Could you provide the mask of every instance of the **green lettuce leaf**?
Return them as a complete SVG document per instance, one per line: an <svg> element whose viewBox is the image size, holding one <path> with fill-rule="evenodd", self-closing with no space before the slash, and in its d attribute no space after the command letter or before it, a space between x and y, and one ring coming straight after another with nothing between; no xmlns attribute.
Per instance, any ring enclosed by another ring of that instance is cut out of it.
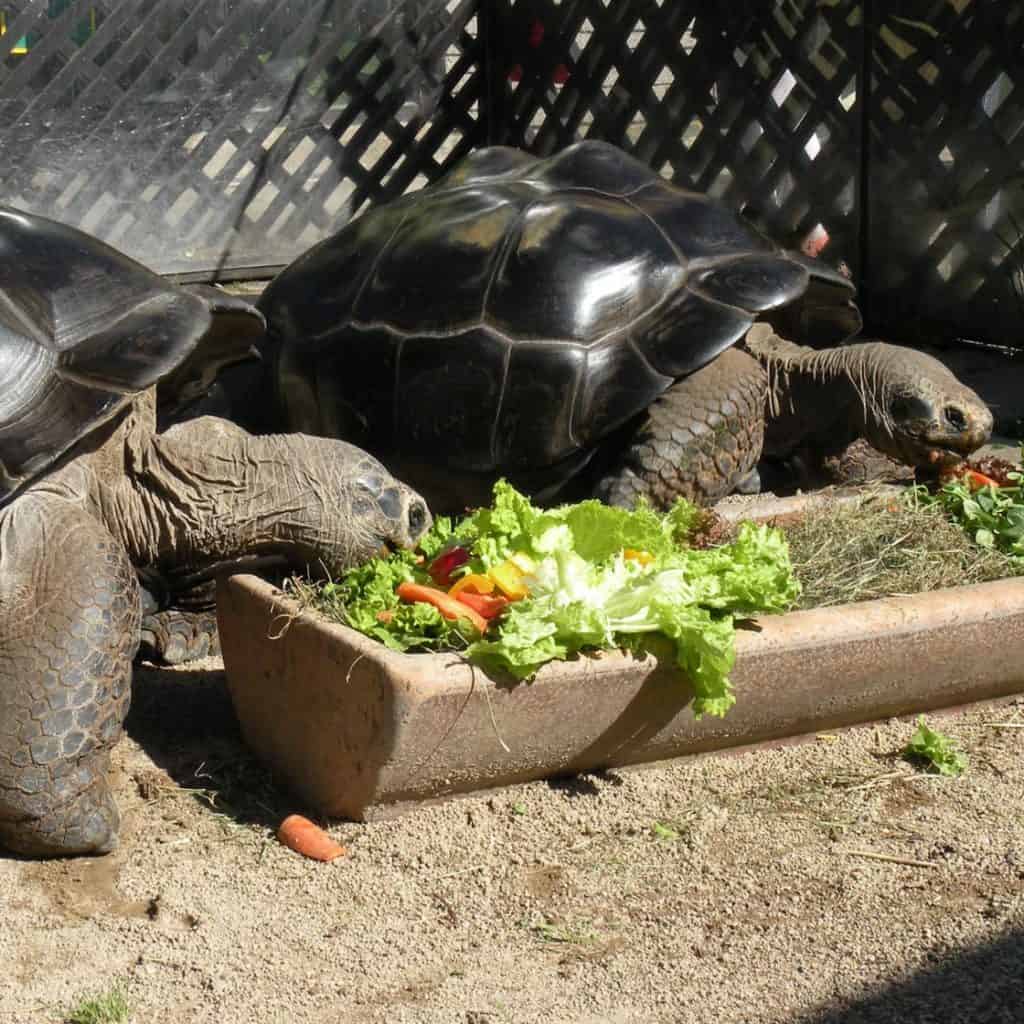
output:
<svg viewBox="0 0 1024 1024"><path fill-rule="evenodd" d="M429 531L421 539L418 545L418 549L424 557L425 561L429 562L437 556L454 535L453 523L449 517L440 516L435 518Z"/></svg>
<svg viewBox="0 0 1024 1024"><path fill-rule="evenodd" d="M940 774L951 776L960 776L967 767L967 760L964 754L957 749L950 738L942 733L929 727L923 715L917 718L917 727L903 752L905 758L925 765L927 769Z"/></svg>
<svg viewBox="0 0 1024 1024"><path fill-rule="evenodd" d="M434 606L424 603L404 603L397 597L396 590L400 583L413 580L423 582L425 576L411 551L394 552L386 559L376 558L348 570L339 581L326 583L319 592L321 611L398 651L444 649L465 646L466 640L457 624L445 619ZM431 532L438 529L437 550L443 545L448 529L435 523Z"/></svg>

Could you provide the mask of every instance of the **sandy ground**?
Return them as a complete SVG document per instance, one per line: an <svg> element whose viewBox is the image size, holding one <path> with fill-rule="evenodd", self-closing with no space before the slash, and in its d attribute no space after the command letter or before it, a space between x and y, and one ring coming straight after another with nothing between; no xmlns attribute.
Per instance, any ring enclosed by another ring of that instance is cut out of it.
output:
<svg viewBox="0 0 1024 1024"><path fill-rule="evenodd" d="M349 855L328 865L307 861L276 843L271 826L296 807L242 745L217 659L177 670L138 669L128 735L115 754L114 780L125 819L122 847L106 859L37 863L0 857L0 1023L59 1022L84 997L121 988L135 1022L457 1022L461 1024L650 1022L866 1024L870 1022L1018 1022L1024 1011L1024 698L936 720L969 753L970 772L955 781L922 774L898 757L912 726L900 721L815 738L805 744L519 787L427 807L388 823L331 825Z"/></svg>

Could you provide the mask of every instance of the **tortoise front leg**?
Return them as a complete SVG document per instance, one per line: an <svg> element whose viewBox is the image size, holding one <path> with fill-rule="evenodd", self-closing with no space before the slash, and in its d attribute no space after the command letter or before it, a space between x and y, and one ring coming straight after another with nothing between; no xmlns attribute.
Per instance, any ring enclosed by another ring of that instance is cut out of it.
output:
<svg viewBox="0 0 1024 1024"><path fill-rule="evenodd" d="M760 457L764 438L767 378L758 361L738 349L729 349L703 368L670 386L652 405L620 450L602 462L602 471L594 489L594 495L610 504L631 508L642 497L656 508L667 509L678 496L706 506L730 493L750 478Z"/></svg>
<svg viewBox="0 0 1024 1024"><path fill-rule="evenodd" d="M0 846L38 857L108 852L116 846L119 818L107 781L110 751L120 737L130 698L131 663L138 643L140 611L138 580L121 544L79 504L41 491L28 491L0 516Z"/></svg>

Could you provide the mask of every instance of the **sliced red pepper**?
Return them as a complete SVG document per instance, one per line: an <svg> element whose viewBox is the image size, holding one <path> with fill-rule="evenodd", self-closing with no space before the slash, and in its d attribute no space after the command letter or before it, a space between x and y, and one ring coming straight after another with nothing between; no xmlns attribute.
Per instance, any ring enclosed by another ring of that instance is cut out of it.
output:
<svg viewBox="0 0 1024 1024"><path fill-rule="evenodd" d="M427 570L434 582L441 586L448 586L451 581L451 572L468 562L470 555L468 550L463 545L454 545L443 550L432 560Z"/></svg>
<svg viewBox="0 0 1024 1024"><path fill-rule="evenodd" d="M457 596L457 600L471 608L486 619L490 620L501 614L508 606L510 602L506 597L499 595L475 593L464 589Z"/></svg>

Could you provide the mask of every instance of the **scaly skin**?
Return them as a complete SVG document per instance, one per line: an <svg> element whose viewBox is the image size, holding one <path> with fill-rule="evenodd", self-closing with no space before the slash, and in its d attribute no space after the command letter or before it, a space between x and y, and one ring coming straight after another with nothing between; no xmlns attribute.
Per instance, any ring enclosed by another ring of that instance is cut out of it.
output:
<svg viewBox="0 0 1024 1024"><path fill-rule="evenodd" d="M103 853L115 846L119 818L106 781L110 750L118 740L128 707L131 664L138 643L139 603L137 578L121 544L85 509L83 501L30 492L15 502L0 518L0 739L0 843L20 853L32 855Z"/></svg>
<svg viewBox="0 0 1024 1024"><path fill-rule="evenodd" d="M193 420L162 435L151 434L152 402L140 401L121 421L85 440L62 464L0 512L0 844L35 857L107 852L117 844L118 816L106 780L110 751L120 736L129 701L131 661L139 645L141 606L136 570L189 578L211 576L254 554L334 574L377 553L384 544L410 546L429 525L430 516L418 495L392 478L375 459L343 442L299 436L254 438L233 425L207 419Z"/></svg>
<svg viewBox="0 0 1024 1024"><path fill-rule="evenodd" d="M765 373L756 360L738 349L729 349L708 365L673 385L653 403L621 452L603 471L594 488L594 495L611 504L632 507L641 497L657 508L669 507L677 496L707 506L732 491L750 475L760 457L764 433L767 386Z"/></svg>
<svg viewBox="0 0 1024 1024"><path fill-rule="evenodd" d="M853 440L863 437L884 456L910 466L932 466L956 463L987 442L993 427L993 416L981 398L932 356L913 349L872 340L821 351L797 345L776 335L767 324L755 324L743 342L767 370L770 396L765 447L774 456L783 456L804 445L824 456L841 452Z"/></svg>

